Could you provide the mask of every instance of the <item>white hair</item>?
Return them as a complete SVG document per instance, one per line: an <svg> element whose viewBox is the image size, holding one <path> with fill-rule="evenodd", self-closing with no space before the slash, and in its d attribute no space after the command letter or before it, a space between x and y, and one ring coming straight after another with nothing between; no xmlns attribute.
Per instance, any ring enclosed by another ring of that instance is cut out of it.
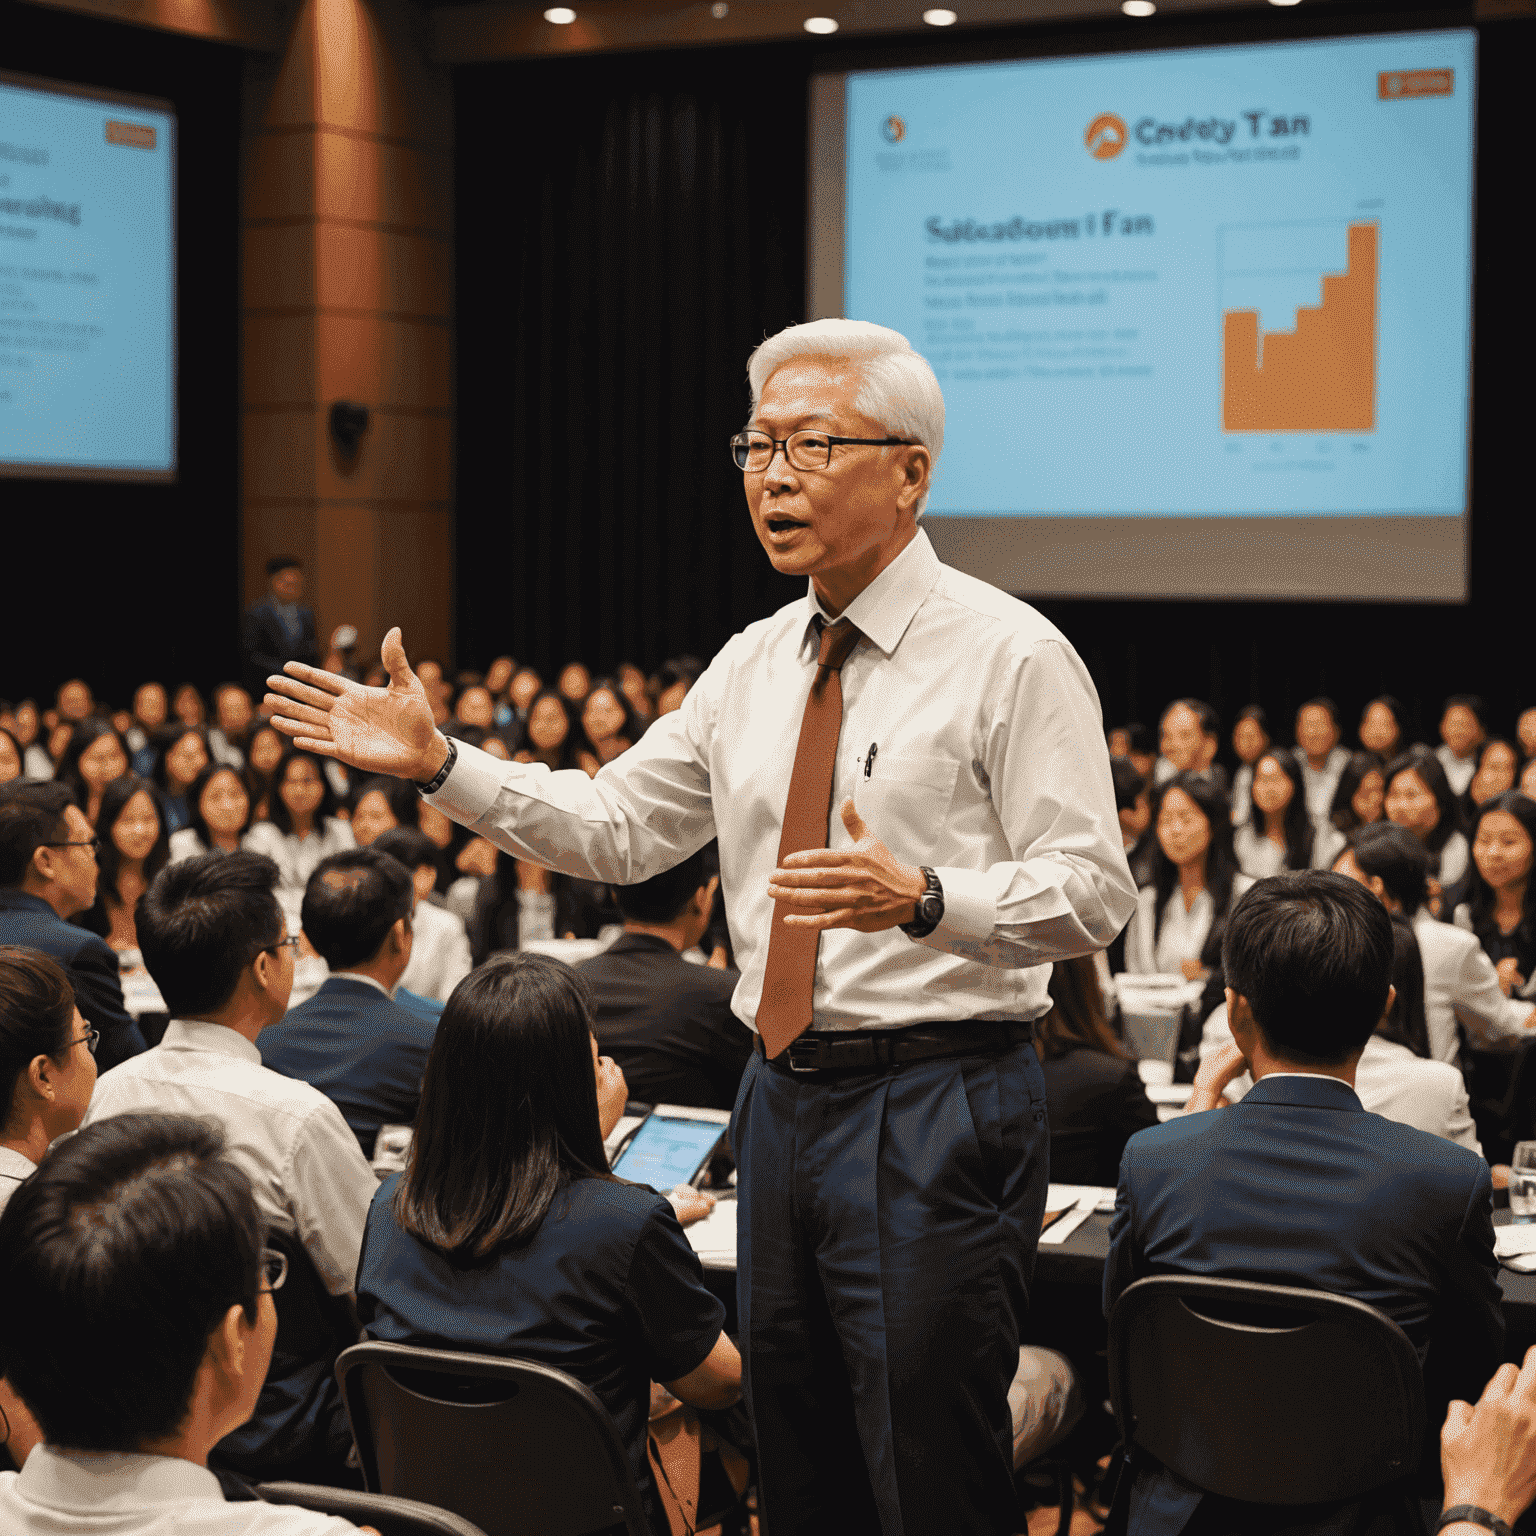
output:
<svg viewBox="0 0 1536 1536"><path fill-rule="evenodd" d="M936 471L943 445L945 408L941 389L930 365L900 332L870 322L842 319L824 319L788 327L763 341L747 359L754 415L766 382L776 370L793 359L810 356L851 360L860 370L860 387L854 403L859 412L879 424L889 434L922 444L930 451L931 473ZM926 490L914 513L920 519L929 499Z"/></svg>

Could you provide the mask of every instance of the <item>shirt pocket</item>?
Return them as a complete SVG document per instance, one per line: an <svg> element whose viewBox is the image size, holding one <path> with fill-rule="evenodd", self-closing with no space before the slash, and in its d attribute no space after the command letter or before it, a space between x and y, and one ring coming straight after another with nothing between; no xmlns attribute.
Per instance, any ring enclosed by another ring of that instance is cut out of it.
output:
<svg viewBox="0 0 1536 1536"><path fill-rule="evenodd" d="M959 761L950 755L895 752L876 754L870 778L859 780L854 803L870 832L902 862L913 864L934 863L957 780Z"/></svg>

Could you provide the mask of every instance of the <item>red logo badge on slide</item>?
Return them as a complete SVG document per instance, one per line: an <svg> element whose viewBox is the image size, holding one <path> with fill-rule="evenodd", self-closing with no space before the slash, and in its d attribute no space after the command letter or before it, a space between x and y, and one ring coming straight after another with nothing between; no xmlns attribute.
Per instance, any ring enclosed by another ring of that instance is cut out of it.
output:
<svg viewBox="0 0 1536 1536"><path fill-rule="evenodd" d="M892 114L881 125L881 135L888 143L895 144L900 142L905 138L907 130L904 120L898 115Z"/></svg>
<svg viewBox="0 0 1536 1536"><path fill-rule="evenodd" d="M1118 115L1111 113L1102 113L1089 124L1084 137L1085 145L1096 160L1107 160L1116 157L1124 148L1128 140L1128 131L1125 123Z"/></svg>

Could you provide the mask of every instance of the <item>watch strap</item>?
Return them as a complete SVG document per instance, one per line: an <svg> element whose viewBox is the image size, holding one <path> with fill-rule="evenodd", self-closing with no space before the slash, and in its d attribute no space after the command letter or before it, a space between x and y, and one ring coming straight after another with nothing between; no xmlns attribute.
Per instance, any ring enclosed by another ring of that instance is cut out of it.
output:
<svg viewBox="0 0 1536 1536"><path fill-rule="evenodd" d="M437 773L428 781L413 781L420 794L425 795L433 794L442 787L454 765L458 754L455 740L451 737L447 737L448 755Z"/></svg>
<svg viewBox="0 0 1536 1536"><path fill-rule="evenodd" d="M924 938L933 932L942 918L943 902L943 888L934 869L927 866L919 866L927 886L923 895L917 900L917 914L911 923L899 925L902 932L914 939ZM934 897L938 899L940 916L930 921L921 916L925 902Z"/></svg>
<svg viewBox="0 0 1536 1536"><path fill-rule="evenodd" d="M1447 1509L1442 1513L1435 1528L1436 1532L1456 1523L1465 1522L1475 1524L1494 1532L1496 1536L1513 1536L1512 1527L1487 1510L1473 1505L1459 1505Z"/></svg>

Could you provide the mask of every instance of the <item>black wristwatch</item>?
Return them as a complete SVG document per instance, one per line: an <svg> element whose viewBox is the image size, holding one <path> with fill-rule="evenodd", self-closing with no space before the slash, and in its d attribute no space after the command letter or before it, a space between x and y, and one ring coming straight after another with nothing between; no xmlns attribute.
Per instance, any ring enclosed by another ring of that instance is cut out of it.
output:
<svg viewBox="0 0 1536 1536"><path fill-rule="evenodd" d="M441 788L455 763L458 754L456 744L452 737L447 737L447 757L438 771L429 781L412 781L420 794L425 796L434 793Z"/></svg>
<svg viewBox="0 0 1536 1536"><path fill-rule="evenodd" d="M927 891L917 900L914 920L910 923L900 925L901 931L913 939L922 939L934 931L944 916L945 906L942 886L933 868L921 865L920 870L927 883Z"/></svg>
<svg viewBox="0 0 1536 1536"><path fill-rule="evenodd" d="M1481 1526L1495 1533L1495 1536L1514 1536L1511 1526L1487 1510L1471 1505L1460 1505L1445 1510L1440 1517L1436 1527L1437 1532L1450 1525L1463 1521Z"/></svg>

